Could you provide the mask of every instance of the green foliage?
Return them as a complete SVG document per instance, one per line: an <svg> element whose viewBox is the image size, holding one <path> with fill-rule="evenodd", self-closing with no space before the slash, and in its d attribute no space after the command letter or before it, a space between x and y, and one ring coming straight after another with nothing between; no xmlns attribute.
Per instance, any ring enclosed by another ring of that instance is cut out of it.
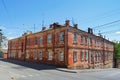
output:
<svg viewBox="0 0 120 80"><path fill-rule="evenodd" d="M117 59L120 59L120 43L119 42L115 42L114 47L115 56L113 56Z"/></svg>

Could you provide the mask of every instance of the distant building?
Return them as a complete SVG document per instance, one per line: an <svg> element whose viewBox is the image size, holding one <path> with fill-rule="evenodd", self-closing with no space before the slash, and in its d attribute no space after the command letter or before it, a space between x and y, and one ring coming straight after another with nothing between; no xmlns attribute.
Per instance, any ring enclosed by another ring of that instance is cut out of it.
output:
<svg viewBox="0 0 120 80"><path fill-rule="evenodd" d="M78 30L78 26L76 23L74 26L70 26L70 23L68 19L65 23L65 25L60 25L57 23L52 23L54 24L50 25L50 28L46 30L46 27L44 27L43 26L42 31L36 33L28 32L24 33L21 37L15 39L9 40L8 45L8 57L12 59L17 59L27 61L32 61L41 63L57 65L62 66L69 68L77 68L82 69L89 68L112 68L113 62L113 43L110 41L105 39L100 36L98 36L94 35L91 28L88 28L88 32L83 31L79 29Z"/></svg>

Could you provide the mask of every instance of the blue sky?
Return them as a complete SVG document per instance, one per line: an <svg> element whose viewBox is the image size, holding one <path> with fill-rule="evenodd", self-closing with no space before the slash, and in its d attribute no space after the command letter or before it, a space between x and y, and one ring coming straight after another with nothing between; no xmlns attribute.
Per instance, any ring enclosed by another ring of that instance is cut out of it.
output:
<svg viewBox="0 0 120 80"><path fill-rule="evenodd" d="M60 24L64 24L64 21L67 19L71 20L71 22L73 18L74 23L77 23L80 29L87 31L87 28L90 27L94 27L98 26L111 22L118 20L120 20L120 0L0 0L0 28L4 31L2 31L9 39L21 36L26 30L30 30L34 32L34 23L35 25L35 32L37 32L41 30L42 26L42 22L44 19L44 25L48 28L50 24L51 24L54 22L59 22ZM96 35L99 31L101 32L105 32L115 30L114 32L106 33L102 35L105 35L108 40L108 38L111 40L120 40L120 22L118 22L113 24L95 29L94 32ZM72 26L72 21L71 23ZM117 30L119 31L116 31Z"/></svg>

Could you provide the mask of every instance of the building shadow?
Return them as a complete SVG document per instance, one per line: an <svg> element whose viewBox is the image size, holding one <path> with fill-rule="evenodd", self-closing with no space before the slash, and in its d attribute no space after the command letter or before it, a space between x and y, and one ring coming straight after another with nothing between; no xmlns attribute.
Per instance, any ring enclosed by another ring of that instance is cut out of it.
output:
<svg viewBox="0 0 120 80"><path fill-rule="evenodd" d="M37 70L59 70L56 68L62 68L64 67L52 65L40 63L37 62L25 61L13 59L6 59L0 58L0 61L6 62L18 65L19 65L21 66L17 66L11 67L18 70L29 68L31 68Z"/></svg>

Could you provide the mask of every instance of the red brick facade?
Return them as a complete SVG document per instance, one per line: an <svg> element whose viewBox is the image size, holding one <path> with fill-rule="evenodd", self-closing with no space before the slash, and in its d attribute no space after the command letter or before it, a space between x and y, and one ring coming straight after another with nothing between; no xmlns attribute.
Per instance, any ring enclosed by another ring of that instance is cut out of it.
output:
<svg viewBox="0 0 120 80"><path fill-rule="evenodd" d="M41 31L36 33L30 34L25 34L21 37L15 39L9 40L8 51L8 56L9 58L22 60L29 61L33 61L42 63L58 65L63 66L70 68L108 68L112 67L113 57L113 43L99 36L92 34L92 32L87 32L77 29L77 25L76 25L73 27L69 25L69 21L66 21L66 24L64 25L63 26L56 23L52 24L48 30L44 30L45 28Z"/></svg>

